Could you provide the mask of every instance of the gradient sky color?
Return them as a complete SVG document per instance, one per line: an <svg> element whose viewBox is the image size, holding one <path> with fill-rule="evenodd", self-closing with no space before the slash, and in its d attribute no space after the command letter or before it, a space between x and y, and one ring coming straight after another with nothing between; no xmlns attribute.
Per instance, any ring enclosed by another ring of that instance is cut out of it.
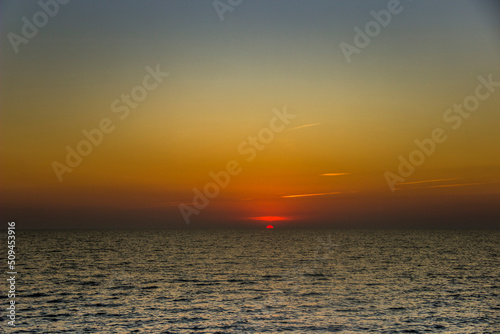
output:
<svg viewBox="0 0 500 334"><path fill-rule="evenodd" d="M242 170L191 222L190 227L266 225L266 221L251 217L285 217L272 223L276 226L393 226L458 227L497 226L500 220L499 87L455 132L442 120L445 111L474 93L480 75L500 81L499 7L492 1L401 1L402 11L348 64L339 46L341 42L353 43L355 26L362 27L373 18L369 11L386 9L388 1L244 1L220 21L211 1L72 1L60 7L58 13L15 53L7 36L10 31L20 35L24 17L30 18L41 8L35 1L2 1L0 160L1 185L0 196L2 220L14 220L22 227L38 228L83 227L186 227L177 204L193 202L193 188L202 189L211 179L208 173L224 170L228 161L239 161ZM387 170L397 172L400 154L406 157L416 148L414 140L428 138L435 127L446 128L448 139L392 193L383 175ZM104 118L110 118L116 128L60 183L50 165L55 161L64 163L67 145L74 148L83 139L82 130L92 130ZM158 66L170 75L121 121L110 104L143 82L147 66ZM296 116L250 163L238 151L238 145L268 126L274 110L285 108Z"/></svg>

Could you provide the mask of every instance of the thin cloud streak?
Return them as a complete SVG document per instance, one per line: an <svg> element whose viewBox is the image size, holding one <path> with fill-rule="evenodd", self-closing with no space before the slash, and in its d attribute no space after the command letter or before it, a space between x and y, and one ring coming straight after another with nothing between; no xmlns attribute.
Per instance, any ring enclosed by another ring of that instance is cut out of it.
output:
<svg viewBox="0 0 500 334"><path fill-rule="evenodd" d="M456 180L460 180L462 178L444 178L446 179L441 179L427 180L410 182L402 183L398 183L398 185L407 185L414 184L429 183L440 182Z"/></svg>
<svg viewBox="0 0 500 334"><path fill-rule="evenodd" d="M438 188L453 187L470 186L475 185L488 184L486 183L464 183L462 184L457 184L443 185L429 186L426 188Z"/></svg>
<svg viewBox="0 0 500 334"><path fill-rule="evenodd" d="M320 125L322 123L310 123L312 124L307 124L299 126L289 129L290 130L302 129L303 128L311 127Z"/></svg>
<svg viewBox="0 0 500 334"><path fill-rule="evenodd" d="M324 193L306 194L302 194L292 195L280 196L283 198L293 198L304 197L321 196L337 194L342 194L342 192L327 192L329 193Z"/></svg>
<svg viewBox="0 0 500 334"><path fill-rule="evenodd" d="M347 175L350 173L323 173L325 174L321 174L321 176L336 176Z"/></svg>

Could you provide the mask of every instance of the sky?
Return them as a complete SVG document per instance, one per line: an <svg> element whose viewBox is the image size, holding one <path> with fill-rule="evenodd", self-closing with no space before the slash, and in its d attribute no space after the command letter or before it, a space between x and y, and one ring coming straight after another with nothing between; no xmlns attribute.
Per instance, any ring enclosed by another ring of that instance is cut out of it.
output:
<svg viewBox="0 0 500 334"><path fill-rule="evenodd" d="M9 0L1 2L0 107L0 213L3 221L15 220L20 228L131 228L264 227L271 222L277 227L498 227L500 195L499 113L500 99L500 27L497 21L500 8L494 1L262 1L74 1L58 3L48 0L45 11L36 1Z"/></svg>

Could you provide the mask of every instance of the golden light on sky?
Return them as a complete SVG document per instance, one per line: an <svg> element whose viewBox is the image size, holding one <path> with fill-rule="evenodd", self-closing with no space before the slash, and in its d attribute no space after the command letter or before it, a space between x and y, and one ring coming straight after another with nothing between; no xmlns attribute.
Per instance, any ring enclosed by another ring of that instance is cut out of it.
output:
<svg viewBox="0 0 500 334"><path fill-rule="evenodd" d="M186 216L192 226L245 225L250 217L288 217L287 224L327 226L386 225L399 226L409 216L427 226L439 222L466 226L478 214L473 204L466 207L460 203L475 203L484 222L497 222L500 193L499 117L500 93L500 55L498 25L487 5L463 1L406 3L396 17L347 61L341 43L356 44L355 29L371 21L370 10L379 10L387 4L380 2L290 1L286 6L278 2L248 1L221 22L210 4L177 1L153 2L119 2L82 1L69 3L34 37L14 47L10 38L2 39L0 150L2 178L0 200L4 215L24 218L32 227L109 226L186 227ZM2 32L22 34L22 16L31 17L39 8L36 2L16 1L2 4Z"/></svg>

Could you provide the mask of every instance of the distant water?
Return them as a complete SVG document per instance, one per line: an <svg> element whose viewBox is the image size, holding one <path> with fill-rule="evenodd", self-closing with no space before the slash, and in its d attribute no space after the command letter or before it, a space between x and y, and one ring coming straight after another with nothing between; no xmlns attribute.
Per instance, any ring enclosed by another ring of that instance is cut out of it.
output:
<svg viewBox="0 0 500 334"><path fill-rule="evenodd" d="M500 333L500 231L308 231L274 229L245 231L21 231L16 240L20 257L18 287L18 325L15 331L7 327L3 310L1 327L10 333ZM2 310L7 297L2 293Z"/></svg>

